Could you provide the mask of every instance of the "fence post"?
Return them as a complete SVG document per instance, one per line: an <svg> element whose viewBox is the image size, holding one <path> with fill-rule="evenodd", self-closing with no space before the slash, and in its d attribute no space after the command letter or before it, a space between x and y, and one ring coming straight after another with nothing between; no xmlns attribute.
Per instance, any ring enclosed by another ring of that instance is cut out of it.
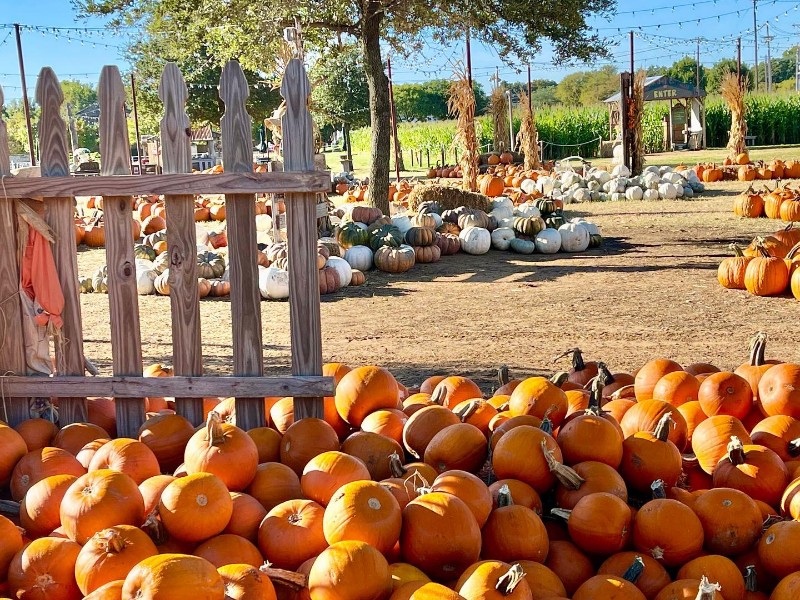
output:
<svg viewBox="0 0 800 600"><path fill-rule="evenodd" d="M287 234L289 247L290 326L292 350L292 375L322 375L322 354L319 282L316 261L316 196L312 193L286 193ZM295 58L290 61L285 70L280 92L286 103L286 111L282 118L282 128L284 167L285 171L310 171L314 169L313 155L312 122L307 106L307 99L310 93L310 84L302 62ZM294 397L294 414L295 420L307 417L324 418L323 398Z"/></svg>

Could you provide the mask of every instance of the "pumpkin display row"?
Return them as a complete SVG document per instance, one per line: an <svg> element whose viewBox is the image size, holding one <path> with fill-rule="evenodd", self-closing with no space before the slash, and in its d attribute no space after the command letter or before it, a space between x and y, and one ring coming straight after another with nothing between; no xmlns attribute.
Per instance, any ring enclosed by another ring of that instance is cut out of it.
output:
<svg viewBox="0 0 800 600"><path fill-rule="evenodd" d="M488 394L464 376L432 376L410 391L382 367L326 364L323 372L336 380L335 396L324 399L324 419L293 420L293 398L264 398L268 421L247 433L236 427L234 399L206 400L207 424L197 428L169 409L169 399L147 399L152 412L135 439L110 439L109 431L91 422L59 428L44 419L30 419L13 428L0 424L0 487L13 499L2 504L4 512L18 500L18 516L0 519L0 592L14 598L76 599L80 598L377 600L438 598L571 600L796 599L800 585L800 494L800 365L765 359L766 336L757 335L748 361L729 372L703 362L683 366L669 359L652 359L634 373L616 372L572 349L572 369L553 376L508 380ZM148 374L169 376L160 364Z"/></svg>
<svg viewBox="0 0 800 600"><path fill-rule="evenodd" d="M785 222L791 223L795 221L800 221L800 195L787 185L783 185L773 190L765 189L760 192L755 191L752 186L734 199L733 212L738 216L749 218L757 218L764 217L772 219L779 219Z"/></svg>
<svg viewBox="0 0 800 600"><path fill-rule="evenodd" d="M734 244L729 245L735 256L723 259L718 268L717 276L720 283L724 288L746 290L756 296L777 296L790 293L800 301L800 244L800 231L791 224L785 228L765 237L756 237L745 250Z"/></svg>
<svg viewBox="0 0 800 600"><path fill-rule="evenodd" d="M785 161L778 159L753 163L747 153L740 153L733 158L727 157L720 166L714 163L699 164L694 168L703 181L711 182L720 181L731 181L735 180L742 181L794 179L800 178L800 161L794 160Z"/></svg>

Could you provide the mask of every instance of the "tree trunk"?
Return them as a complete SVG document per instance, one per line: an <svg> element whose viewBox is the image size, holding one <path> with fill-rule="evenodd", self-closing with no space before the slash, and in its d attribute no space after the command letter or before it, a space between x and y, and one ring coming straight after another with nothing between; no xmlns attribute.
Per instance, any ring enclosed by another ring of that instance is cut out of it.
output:
<svg viewBox="0 0 800 600"><path fill-rule="evenodd" d="M344 148L346 152L347 160L352 164L352 148L350 138L350 126L347 122L343 125L344 139Z"/></svg>
<svg viewBox="0 0 800 600"><path fill-rule="evenodd" d="M383 14L379 12L379 3L370 1L367 6L367 11L363 18L362 40L364 60L364 69L368 85L371 126L371 135L368 199L373 206L381 209L385 215L389 215L389 200L388 196L391 128L388 83L381 55L380 42L380 22Z"/></svg>

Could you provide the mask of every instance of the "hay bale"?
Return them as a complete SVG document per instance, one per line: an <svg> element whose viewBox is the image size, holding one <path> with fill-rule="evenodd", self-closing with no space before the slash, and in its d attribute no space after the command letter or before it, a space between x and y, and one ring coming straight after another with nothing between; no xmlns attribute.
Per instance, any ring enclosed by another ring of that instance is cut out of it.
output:
<svg viewBox="0 0 800 600"><path fill-rule="evenodd" d="M491 209L491 202L488 197L480 193L465 191L459 188L436 184L420 184L412 189L408 197L409 206L411 210L416 211L421 202L432 201L439 203L443 210L452 210L462 206L472 209L478 209L488 213Z"/></svg>

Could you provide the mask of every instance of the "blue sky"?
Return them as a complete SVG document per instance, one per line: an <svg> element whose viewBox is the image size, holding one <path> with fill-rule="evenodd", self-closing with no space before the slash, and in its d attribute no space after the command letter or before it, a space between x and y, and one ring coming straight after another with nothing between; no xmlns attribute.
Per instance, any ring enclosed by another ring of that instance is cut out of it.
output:
<svg viewBox="0 0 800 600"><path fill-rule="evenodd" d="M612 57L592 65L611 64L621 70L629 66L627 31L635 30L636 68L670 63L686 54L695 55L697 37L701 38L701 62L709 64L726 57L735 58L735 37L742 36L743 62L753 63L753 23L752 0L620 0L616 15L609 20L595 19L590 23L606 38ZM37 72L44 66L52 66L60 77L96 82L103 64L127 65L122 47L126 40L98 31L61 31L24 29L22 34L29 95L33 96ZM54 27L102 28L105 23L101 19L78 20L69 0L0 0L0 22L8 24L16 22L41 28ZM800 0L758 0L759 56L762 61L766 51L765 38L767 22L772 36L772 57L777 56L800 40ZM420 81L449 75L451 61L463 58L463 46L440 47L434 44L409 60L395 59L393 67L396 82ZM0 28L0 80L7 99L21 97L19 70L13 29ZM473 70L475 79L487 87L497 65L504 80L523 80L526 74L504 65L492 49L473 43ZM551 52L546 48L532 65L532 77L559 80L569 73L586 67L582 65L553 65Z"/></svg>

